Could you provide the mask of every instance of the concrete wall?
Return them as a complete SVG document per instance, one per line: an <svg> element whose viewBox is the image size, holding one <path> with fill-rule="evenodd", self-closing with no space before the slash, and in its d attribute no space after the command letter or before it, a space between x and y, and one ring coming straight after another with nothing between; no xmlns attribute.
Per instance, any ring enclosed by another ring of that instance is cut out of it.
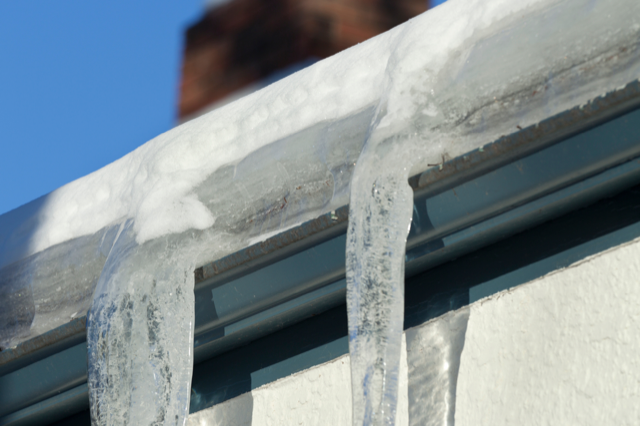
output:
<svg viewBox="0 0 640 426"><path fill-rule="evenodd" d="M640 265L640 239L603 252L529 283L476 302L470 306L405 332L406 348L403 353L398 425L443 425L455 423L459 425L553 424L570 425L637 424L640 418ZM188 425L350 425L350 381L348 355L330 362L266 385L251 392L190 416Z"/></svg>

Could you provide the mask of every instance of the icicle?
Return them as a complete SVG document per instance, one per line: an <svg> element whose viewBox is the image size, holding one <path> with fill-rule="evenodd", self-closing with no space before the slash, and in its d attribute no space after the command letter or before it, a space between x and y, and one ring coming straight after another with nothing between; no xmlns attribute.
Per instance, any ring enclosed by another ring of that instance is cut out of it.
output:
<svg viewBox="0 0 640 426"><path fill-rule="evenodd" d="M412 217L413 195L407 181L406 171L378 174L384 169L376 146L367 145L358 162L352 185L346 261L347 285L347 296L353 396L353 425L394 425L395 421L398 390L398 380L404 313L404 261L406 241ZM399 148L397 144L391 147L391 156Z"/></svg>
<svg viewBox="0 0 640 426"><path fill-rule="evenodd" d="M88 346L90 403L92 422L94 426L151 425L184 425L188 413L193 357L194 282L192 265L183 266L174 254L170 245L163 250L150 250L148 245L139 246L136 242L130 221L120 233L102 272L88 317ZM159 240L155 244L167 243Z"/></svg>

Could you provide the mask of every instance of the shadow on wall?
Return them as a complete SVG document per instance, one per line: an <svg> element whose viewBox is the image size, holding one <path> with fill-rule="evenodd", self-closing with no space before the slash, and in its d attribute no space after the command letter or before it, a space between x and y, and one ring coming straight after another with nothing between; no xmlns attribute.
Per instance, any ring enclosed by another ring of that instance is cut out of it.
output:
<svg viewBox="0 0 640 426"><path fill-rule="evenodd" d="M252 426L253 400L251 393L246 393L227 402L222 409L220 405L215 406L210 410L203 411L190 415L187 421L187 426L216 425L227 425L248 426Z"/></svg>
<svg viewBox="0 0 640 426"><path fill-rule="evenodd" d="M213 409L213 416L224 416L232 420L229 424L237 424L235 419L229 413L241 410L240 416L247 424L251 424L253 403L252 390L282 378L334 359L348 352L346 307L342 305L281 330L194 366L190 410L192 414L189 419L190 424L199 425L198 419L204 416L209 420ZM225 401L224 407L217 406Z"/></svg>

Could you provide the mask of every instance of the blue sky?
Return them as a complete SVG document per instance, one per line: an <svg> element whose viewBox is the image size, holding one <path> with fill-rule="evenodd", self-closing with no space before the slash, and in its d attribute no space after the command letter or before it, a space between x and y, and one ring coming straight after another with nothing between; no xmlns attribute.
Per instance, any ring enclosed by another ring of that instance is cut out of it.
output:
<svg viewBox="0 0 640 426"><path fill-rule="evenodd" d="M175 122L184 28L200 16L204 0L159 1L146 0L76 1L25 1L4 1L0 3L0 157L0 214L18 207L119 158L155 136L173 127Z"/></svg>

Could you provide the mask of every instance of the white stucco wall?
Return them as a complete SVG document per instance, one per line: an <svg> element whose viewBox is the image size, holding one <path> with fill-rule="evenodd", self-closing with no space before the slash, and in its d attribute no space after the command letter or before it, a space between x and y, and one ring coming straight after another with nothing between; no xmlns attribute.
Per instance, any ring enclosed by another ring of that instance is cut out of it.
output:
<svg viewBox="0 0 640 426"><path fill-rule="evenodd" d="M636 240L594 256L515 289L478 302L471 307L458 382L456 425L539 425L544 424L567 425L638 425L640 421L640 241Z"/></svg>
<svg viewBox="0 0 640 426"><path fill-rule="evenodd" d="M402 363L398 425L452 424L453 413L457 425L557 424L568 425L639 424L640 418L640 243L639 239L591 257L526 284L479 301L468 307L407 331ZM350 425L350 380L348 355L261 387L251 392L190 416L188 424L192 426L235 425Z"/></svg>

